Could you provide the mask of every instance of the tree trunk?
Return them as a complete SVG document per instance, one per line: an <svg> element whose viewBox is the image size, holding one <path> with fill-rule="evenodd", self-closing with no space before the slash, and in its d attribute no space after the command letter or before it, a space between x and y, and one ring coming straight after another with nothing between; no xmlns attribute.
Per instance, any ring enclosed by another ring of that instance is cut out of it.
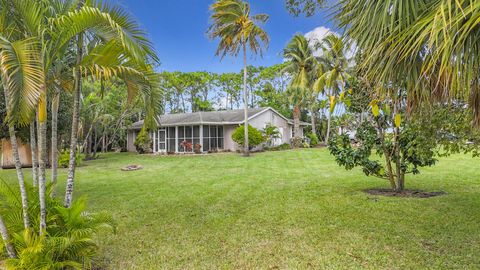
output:
<svg viewBox="0 0 480 270"><path fill-rule="evenodd" d="M46 89L43 89L43 93L40 97L38 108L38 119L39 131L37 135L38 137L39 166L39 190L40 212L40 223L39 232L41 236L44 233L46 228L46 203L45 199L46 195L46 178L47 152L47 110Z"/></svg>
<svg viewBox="0 0 480 270"><path fill-rule="evenodd" d="M244 133L244 152L243 154L246 158L250 156L249 144L248 127L249 127L248 120L248 100L247 79L247 53L246 44L244 43L243 45L244 71L243 85L244 89L244 120L245 124Z"/></svg>
<svg viewBox="0 0 480 270"><path fill-rule="evenodd" d="M300 133L300 116L301 112L300 111L300 107L297 105L296 105L293 110L294 130L294 136L293 145L296 149L297 148L301 145L299 145L300 141L300 137L298 136Z"/></svg>
<svg viewBox="0 0 480 270"><path fill-rule="evenodd" d="M70 208L72 202L73 196L74 183L76 164L76 157L78 134L78 130L80 110L80 99L82 84L81 72L78 67L75 71L75 87L73 95L74 97L73 110L72 123L71 136L70 151L69 164L67 176L67 180L64 203L65 207ZM77 68L80 64L83 56L83 34L79 34L77 42L77 53L76 60Z"/></svg>
<svg viewBox="0 0 480 270"><path fill-rule="evenodd" d="M37 142L36 133L35 120L33 120L30 124L30 141L32 160L32 182L34 187L37 187L38 183L38 159Z"/></svg>
<svg viewBox="0 0 480 270"><path fill-rule="evenodd" d="M395 175L393 172L393 168L391 162L391 154L388 150L386 145L385 144L385 135L382 127L377 117L376 121L381 143L382 145L382 150L384 154L387 169L388 179L390 183L392 190L397 190L397 188L395 180Z"/></svg>
<svg viewBox="0 0 480 270"><path fill-rule="evenodd" d="M15 129L13 125L8 125L8 128L14 161L20 190L22 205L22 211L24 227L25 229L29 228L30 224L28 213L28 202L27 193L25 185L25 181L19 154L18 150L18 146L16 136ZM3 85L4 86L5 104L8 111L9 97L7 81L7 76L4 76Z"/></svg>
<svg viewBox="0 0 480 270"><path fill-rule="evenodd" d="M102 136L102 153L106 153L106 135L105 132Z"/></svg>
<svg viewBox="0 0 480 270"><path fill-rule="evenodd" d="M2 237L4 244L5 248L6 246L7 253L9 258L16 258L16 253L14 248L11 242L10 241L10 237L6 226L2 217L0 215L0 233Z"/></svg>
<svg viewBox="0 0 480 270"><path fill-rule="evenodd" d="M331 117L332 113L330 112L329 112L327 120L327 130L325 140L325 145L328 145L329 140L330 136L331 128Z"/></svg>
<svg viewBox="0 0 480 270"><path fill-rule="evenodd" d="M53 96L52 101L52 127L51 150L51 160L52 164L51 169L51 175L52 191L51 195L53 198L56 197L56 188L58 172L58 112L60 99L60 95L59 91L56 91Z"/></svg>
<svg viewBox="0 0 480 270"><path fill-rule="evenodd" d="M316 135L317 137L316 121L316 117L315 110L313 109L311 109L311 120L312 130L312 134Z"/></svg>
<svg viewBox="0 0 480 270"><path fill-rule="evenodd" d="M402 163L400 155L399 139L400 133L400 128L396 126L395 121L394 122L394 155L396 167L396 192L400 192L404 190L403 178L402 167L401 165ZM393 120L398 112L397 102L398 101L394 100L394 105L393 116L392 118Z"/></svg>

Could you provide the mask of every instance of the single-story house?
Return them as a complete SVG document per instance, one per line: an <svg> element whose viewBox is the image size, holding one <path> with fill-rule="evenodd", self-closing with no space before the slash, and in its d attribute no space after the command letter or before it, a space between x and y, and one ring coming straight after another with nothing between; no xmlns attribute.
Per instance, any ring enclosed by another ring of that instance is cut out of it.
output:
<svg viewBox="0 0 480 270"><path fill-rule="evenodd" d="M185 142L190 143L192 145L200 144L202 152L217 151L235 151L241 148L231 138L234 131L239 126L244 124L244 109L235 110L171 114L163 115L157 118L158 126L158 130L150 134L153 141L152 150L156 153L181 153L192 152L194 149L185 149ZM289 143L293 135L293 120L287 118L272 108L252 108L248 110L249 124L257 129L262 130L269 124L276 126L280 133L280 138L273 143L277 145ZM129 129L127 135L127 150L131 152L136 152L134 144L136 137L143 125L143 120L133 124ZM301 121L301 133L298 137L303 137L303 127L310 125Z"/></svg>

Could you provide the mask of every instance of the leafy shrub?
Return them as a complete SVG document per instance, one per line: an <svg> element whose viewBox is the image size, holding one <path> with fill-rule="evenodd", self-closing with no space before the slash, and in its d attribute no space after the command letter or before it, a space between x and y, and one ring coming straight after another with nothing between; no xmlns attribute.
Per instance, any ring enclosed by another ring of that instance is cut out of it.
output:
<svg viewBox="0 0 480 270"><path fill-rule="evenodd" d="M318 145L319 144L319 140L316 134L312 133L310 133L306 136L310 139L310 146L312 146L313 147Z"/></svg>
<svg viewBox="0 0 480 270"><path fill-rule="evenodd" d="M139 133L134 143L135 146L138 153L143 154L152 152L151 145L152 147L152 141L148 133L145 129L142 129Z"/></svg>
<svg viewBox="0 0 480 270"><path fill-rule="evenodd" d="M249 147L253 148L265 142L265 138L262 133L257 129L249 125L248 128L248 135ZM232 135L232 139L238 144L242 146L244 146L244 124L236 129Z"/></svg>
<svg viewBox="0 0 480 270"><path fill-rule="evenodd" d="M59 156L58 165L63 168L68 168L69 164L70 156L70 151L68 150L63 150L60 154ZM76 154L76 158L75 160L76 166L80 166L82 163L84 159L84 156L80 153L77 150Z"/></svg>
<svg viewBox="0 0 480 270"><path fill-rule="evenodd" d="M0 213L6 225L17 258L5 259L7 269L17 269L21 270L34 269L93 269L95 257L97 256L98 246L94 236L105 231L105 229L115 232L115 225L111 215L104 213L91 213L86 211L86 200L81 198L73 202L70 208L65 208L60 200L51 198L48 193L46 197L46 203L48 216L45 234L40 235L35 222L26 230L23 225L21 204L17 203L21 198L17 187L10 187L3 183L0 186ZM38 191L31 186L27 186L29 208L28 213L30 221L38 221L39 211L39 204Z"/></svg>

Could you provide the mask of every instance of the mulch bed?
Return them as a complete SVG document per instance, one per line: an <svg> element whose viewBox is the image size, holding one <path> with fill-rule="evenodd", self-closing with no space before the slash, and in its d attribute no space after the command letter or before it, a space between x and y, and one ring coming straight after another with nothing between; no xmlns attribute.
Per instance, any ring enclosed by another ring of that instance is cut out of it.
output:
<svg viewBox="0 0 480 270"><path fill-rule="evenodd" d="M442 191L438 192L430 192L419 190L407 190L400 192L396 192L392 190L388 189L369 189L363 191L368 194L373 195L392 197L396 197L417 198L428 198L445 195L448 193Z"/></svg>
<svg viewBox="0 0 480 270"><path fill-rule="evenodd" d="M139 170L144 168L140 165L129 165L120 169L123 171L134 171Z"/></svg>

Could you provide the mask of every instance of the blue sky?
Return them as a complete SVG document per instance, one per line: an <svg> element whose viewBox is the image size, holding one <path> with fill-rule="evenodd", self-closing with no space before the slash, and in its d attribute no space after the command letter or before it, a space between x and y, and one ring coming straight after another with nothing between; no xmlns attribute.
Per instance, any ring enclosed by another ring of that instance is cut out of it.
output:
<svg viewBox="0 0 480 270"><path fill-rule="evenodd" d="M226 72L238 72L242 66L241 60L228 57L220 61L220 58L215 56L217 41L210 40L206 34L209 24L210 13L208 9L213 0L116 0L116 2L125 8L137 19L147 31L156 49L162 63L159 70L178 71L208 71L221 73ZM249 59L250 64L258 66L267 66L282 62L281 54L284 47L295 33L307 33L321 26L331 29L335 28L328 18L328 11L324 11L317 15L309 18L301 17L295 18L286 11L283 0L251 0L250 2L254 13L266 13L270 15L270 20L264 27L271 39L270 45L262 58L258 57Z"/></svg>

